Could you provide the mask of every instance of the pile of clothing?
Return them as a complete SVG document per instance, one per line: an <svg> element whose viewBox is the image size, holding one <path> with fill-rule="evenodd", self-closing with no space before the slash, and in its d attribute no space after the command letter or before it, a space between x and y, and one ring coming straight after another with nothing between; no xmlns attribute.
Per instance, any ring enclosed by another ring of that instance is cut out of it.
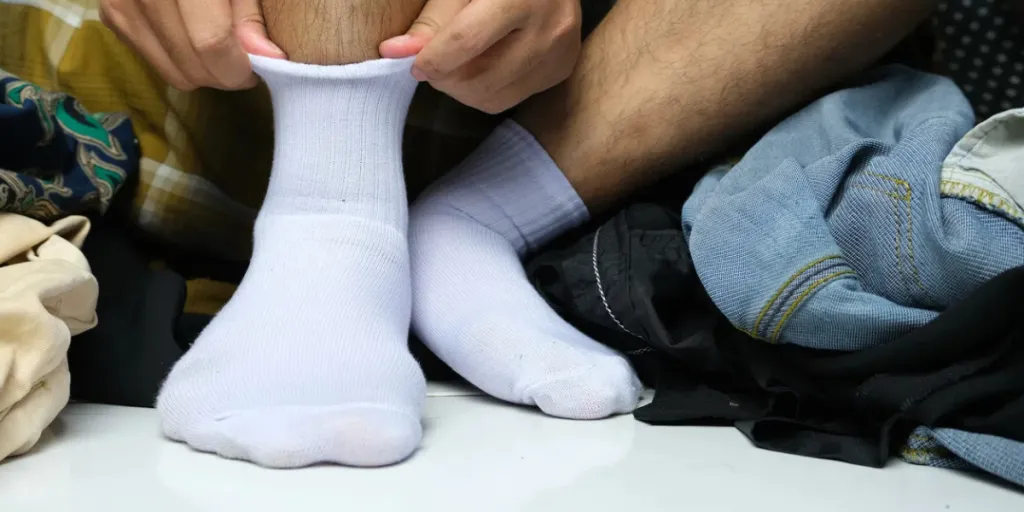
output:
<svg viewBox="0 0 1024 512"><path fill-rule="evenodd" d="M70 96L50 92L0 71L0 262L0 460L29 451L38 443L44 431L70 399L70 376L67 354L72 337L97 326L98 283L81 248L90 232L91 218L101 215L111 206L113 197L136 171L140 152L129 121L122 115L92 114Z"/></svg>
<svg viewBox="0 0 1024 512"><path fill-rule="evenodd" d="M527 264L536 288L560 314L592 337L629 355L641 377L657 390L653 402L635 412L636 419L655 425L732 425L744 433L757 447L881 468L894 453L911 463L988 472L1024 486L1024 110L1008 110L976 126L971 105L948 78L890 65L809 105L772 129L735 164L714 168L691 187L630 205L595 228L554 245Z"/></svg>

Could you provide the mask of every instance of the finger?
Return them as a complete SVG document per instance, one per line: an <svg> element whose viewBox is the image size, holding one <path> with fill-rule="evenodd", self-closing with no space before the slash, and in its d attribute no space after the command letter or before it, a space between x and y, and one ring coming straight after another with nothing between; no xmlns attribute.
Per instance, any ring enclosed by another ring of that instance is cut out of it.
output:
<svg viewBox="0 0 1024 512"><path fill-rule="evenodd" d="M388 39L381 44L378 50L382 58L391 59L398 59L405 58L417 55L427 43L428 39L422 37L407 34Z"/></svg>
<svg viewBox="0 0 1024 512"><path fill-rule="evenodd" d="M235 32L244 50L252 54L272 58L287 59L286 53L269 39L259 0L232 0L232 7Z"/></svg>
<svg viewBox="0 0 1024 512"><path fill-rule="evenodd" d="M486 2L471 2L466 8L459 12L451 22L443 27L418 55L415 67L430 80L439 80L486 51L493 45L524 24L527 18L527 11L517 6L510 7L508 2L495 0Z"/></svg>
<svg viewBox="0 0 1024 512"><path fill-rule="evenodd" d="M233 28L232 6L229 2L221 0L179 0L180 13L187 36L201 63L218 86L228 89L236 89L255 85L256 80L247 57L235 35Z"/></svg>
<svg viewBox="0 0 1024 512"><path fill-rule="evenodd" d="M193 47L184 24L177 1L173 0L142 0L143 13L167 53L187 79L197 86L214 86L218 84L205 67Z"/></svg>
<svg viewBox="0 0 1024 512"><path fill-rule="evenodd" d="M572 69L565 69L564 60L557 58L546 58L538 60L525 60L521 62L530 62L530 67L521 69L508 81L504 78L490 78L486 76L492 66L488 63L479 64L473 61L464 67L465 71L459 71L459 77L444 83L430 83L433 87L466 105L489 114L498 114L516 106L531 96L558 84L571 74ZM498 52L487 52L477 60L486 59L491 62L505 58ZM481 84L483 80L492 80L503 85L493 89L483 88ZM498 45L504 45L504 41Z"/></svg>
<svg viewBox="0 0 1024 512"><path fill-rule="evenodd" d="M392 38L381 43L379 51L383 58L403 58L413 56L420 52L444 26L448 25L453 18L470 3L470 0L429 0L406 34Z"/></svg>
<svg viewBox="0 0 1024 512"><path fill-rule="evenodd" d="M171 86L182 91L189 91L195 89L197 85L188 80L175 64L154 34L152 29L144 16L133 2L119 2L116 9L110 7L106 3L100 11L101 21L115 33L121 41L127 45L153 67L161 77Z"/></svg>
<svg viewBox="0 0 1024 512"><path fill-rule="evenodd" d="M546 90L568 79L573 72L582 42L578 37L565 39L549 50L538 50L538 46L526 44L521 40L529 36L524 33L510 35L510 55L498 57L483 75L477 78L481 88L499 98L511 95L517 98L515 105L535 94Z"/></svg>
<svg viewBox="0 0 1024 512"><path fill-rule="evenodd" d="M514 81L491 95L482 106L481 110L493 114L498 114L514 107L531 97L547 90L561 83L571 74L571 69L567 72L563 69L562 62L557 59L550 62L544 62L527 72L519 79Z"/></svg>
<svg viewBox="0 0 1024 512"><path fill-rule="evenodd" d="M505 88L514 82L522 78L539 64L539 52L536 46L527 41L522 40L526 37L524 32L517 32L508 35L485 52L456 71L456 75L467 83L471 82L478 95L484 97L490 96Z"/></svg>

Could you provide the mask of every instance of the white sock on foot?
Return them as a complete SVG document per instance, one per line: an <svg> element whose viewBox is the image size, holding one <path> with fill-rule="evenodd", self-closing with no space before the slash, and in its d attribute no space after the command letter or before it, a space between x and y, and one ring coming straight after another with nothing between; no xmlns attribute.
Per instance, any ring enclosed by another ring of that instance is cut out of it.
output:
<svg viewBox="0 0 1024 512"><path fill-rule="evenodd" d="M510 120L498 128L458 169L424 194L411 213L410 242L413 270L413 326L426 344L458 373L490 395L510 402L537 406L549 415L575 419L594 419L634 410L642 387L625 357L580 333L556 314L528 283L520 258L560 233L585 221L588 215L584 204L552 160L530 134Z"/></svg>
<svg viewBox="0 0 1024 512"><path fill-rule="evenodd" d="M297 467L324 462L369 467L399 462L415 451L421 436L420 413L425 392L424 378L407 345L411 300L407 236L408 215L401 160L401 144L406 112L417 83L409 75L411 60L379 60L344 66L316 66L252 57L254 67L269 85L273 98L276 140L273 168L268 192L255 226L253 259L239 290L168 376L157 405L166 435L202 450L271 467Z"/></svg>

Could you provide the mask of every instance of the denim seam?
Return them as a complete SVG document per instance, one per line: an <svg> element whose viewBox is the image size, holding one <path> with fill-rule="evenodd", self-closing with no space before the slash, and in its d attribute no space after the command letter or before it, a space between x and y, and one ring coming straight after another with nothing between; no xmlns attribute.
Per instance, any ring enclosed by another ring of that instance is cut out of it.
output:
<svg viewBox="0 0 1024 512"><path fill-rule="evenodd" d="M762 323L760 328L763 340L771 342L776 325L792 303L802 296L803 291L821 276L826 275L838 269L848 269L849 267L843 258L828 258L814 265L797 276L795 280L788 284L779 298L770 307L766 316L767 321Z"/></svg>
<svg viewBox="0 0 1024 512"><path fill-rule="evenodd" d="M940 179L940 193L945 197L964 201L981 206L990 211L1007 216L1014 220L1019 224L1024 223L1024 212L1016 203L988 190L981 186L952 179ZM984 173L984 171L969 169L977 172ZM966 170L969 168L961 168Z"/></svg>
<svg viewBox="0 0 1024 512"><path fill-rule="evenodd" d="M772 308L776 304L787 289L798 279L807 273L816 266L831 260L838 260L843 257L838 254L826 256L812 261L796 271L782 284L768 301L762 308L749 334L758 339L763 339L759 334L761 324Z"/></svg>
<svg viewBox="0 0 1024 512"><path fill-rule="evenodd" d="M893 192L869 186L857 184L852 186L856 188L871 191L887 196L896 200L893 204L893 211L892 216L895 224L894 237L894 249L896 258L897 272L901 279L906 280L906 273L904 270L902 244L902 239L901 235L902 231L900 224L900 202L902 197ZM868 173L874 176L878 176L872 173Z"/></svg>
<svg viewBox="0 0 1024 512"><path fill-rule="evenodd" d="M848 269L829 274L813 282L802 292L796 298L779 320L772 332L770 339L770 343L777 343L782 331L794 313L803 302L809 297L813 295L816 290L840 277L856 274L854 270Z"/></svg>
<svg viewBox="0 0 1024 512"><path fill-rule="evenodd" d="M879 178L887 179L903 187L906 193L898 199L903 202L906 207L906 216L908 243L907 254L908 264L913 274L915 283L919 290L927 297L928 293L920 277L920 273L916 263L914 252L913 221L913 192L912 187L908 181L894 177L876 174Z"/></svg>
<svg viewBox="0 0 1024 512"><path fill-rule="evenodd" d="M874 173L868 173L869 175L895 184L901 187L904 191L903 195L864 185L853 185L855 187L883 194L899 202L895 204L896 212L894 220L896 224L896 245L895 249L898 269L899 273L905 280L907 276L904 269L904 253L900 250L902 246L900 233L903 231L900 226L899 203L906 206L906 234L907 238L906 263L910 270L915 285L927 301L934 302L923 283L914 253L913 220L913 189L908 181L891 176Z"/></svg>
<svg viewBox="0 0 1024 512"><path fill-rule="evenodd" d="M913 463L926 464L930 464L938 459L947 461L952 463L961 461L951 451L940 446L924 448L912 448L908 446L904 446L900 453L901 458Z"/></svg>
<svg viewBox="0 0 1024 512"><path fill-rule="evenodd" d="M836 271L850 268L843 258L825 261L806 272L796 281L787 290L769 313L770 325L764 326L764 335L767 340L771 341L779 339L779 336L775 336L775 328L795 300L802 302L807 297L803 292L821 277Z"/></svg>

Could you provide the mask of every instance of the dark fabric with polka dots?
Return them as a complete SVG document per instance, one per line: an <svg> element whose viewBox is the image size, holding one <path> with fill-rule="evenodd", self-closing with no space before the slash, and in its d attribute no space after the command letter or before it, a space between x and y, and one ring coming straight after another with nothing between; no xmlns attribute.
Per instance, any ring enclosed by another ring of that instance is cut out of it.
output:
<svg viewBox="0 0 1024 512"><path fill-rule="evenodd" d="M938 70L956 81L972 103L979 121L1006 110L1024 106L1024 41L1021 36L1024 23L1024 11L1017 0L944 0L939 3L931 22L937 38L936 59Z"/></svg>

